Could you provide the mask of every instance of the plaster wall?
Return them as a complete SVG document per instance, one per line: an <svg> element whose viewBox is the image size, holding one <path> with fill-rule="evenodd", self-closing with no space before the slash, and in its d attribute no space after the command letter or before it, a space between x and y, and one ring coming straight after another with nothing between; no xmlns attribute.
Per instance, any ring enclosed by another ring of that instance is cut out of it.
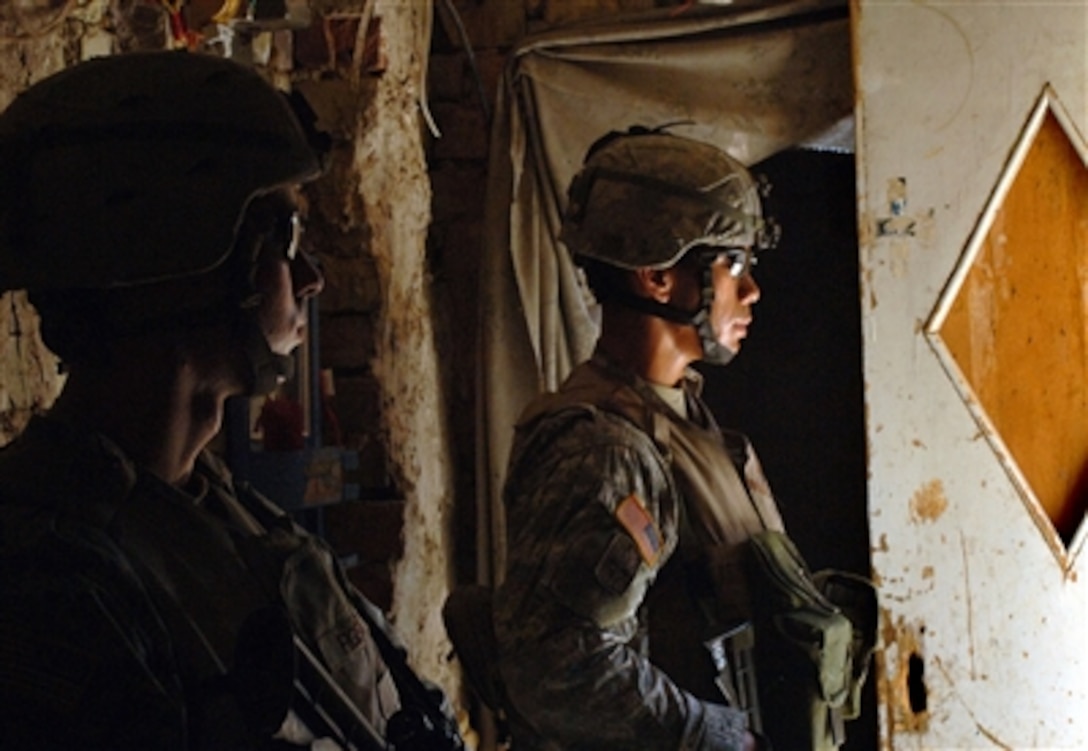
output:
<svg viewBox="0 0 1088 751"><path fill-rule="evenodd" d="M412 659L421 673L451 688L454 683L439 606L449 592L450 524L453 498L448 437L434 336L433 315L425 251L431 194L418 120L430 33L430 6L389 0L377 3L374 11L382 16L389 67L378 84L374 101L362 118L355 144L355 160L363 209L372 228L370 247L384 292L374 369L382 389L383 413L398 485L405 495L404 554L395 567L393 616L402 636L416 646Z"/></svg>

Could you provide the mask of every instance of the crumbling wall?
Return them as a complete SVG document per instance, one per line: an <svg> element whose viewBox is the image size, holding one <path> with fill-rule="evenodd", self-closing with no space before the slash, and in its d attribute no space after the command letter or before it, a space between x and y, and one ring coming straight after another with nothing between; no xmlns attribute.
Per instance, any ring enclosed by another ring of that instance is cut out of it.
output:
<svg viewBox="0 0 1088 751"><path fill-rule="evenodd" d="M389 612L417 670L456 697L461 689L439 611L451 584L451 518L455 494L445 398L434 327L435 311L427 252L428 229L431 219L431 191L423 145L425 81L432 17L431 3L380 0L349 7L344 3L315 4L316 18L309 30L295 34L291 80L315 109L319 126L333 137L329 173L310 190L310 238L324 265L328 282L320 301L320 364L331 371L335 387L335 406L345 446L358 453L363 500L328 509L327 532L336 548L360 553L360 562L348 571L353 581Z"/></svg>
<svg viewBox="0 0 1088 751"><path fill-rule="evenodd" d="M375 11L382 19L382 38L388 65L377 86L374 100L361 120L355 143L355 161L363 207L372 231L370 246L383 294L373 370L381 387L383 424L388 434L390 459L397 484L405 496L404 553L396 568L392 614L402 636L414 646L413 661L422 673L448 687L454 683L446 656L449 650L437 603L443 602L449 590L450 536L448 518L453 504L449 444L434 334L429 274L426 265L426 241L431 195L418 124L430 26L430 5L387 0L376 2Z"/></svg>
<svg viewBox="0 0 1088 751"><path fill-rule="evenodd" d="M42 344L38 331L38 316L26 300L25 294L21 291L0 296L0 443L7 443L23 429L32 414L49 406L58 394L63 379L58 372L57 360Z"/></svg>
<svg viewBox="0 0 1088 751"><path fill-rule="evenodd" d="M34 2L0 3L0 108L6 107L16 94L32 83L80 59L85 51L93 51L104 37L109 21L107 0L92 0L82 4L66 3L58 8L45 0ZM5 444L21 431L32 414L49 406L59 393L64 378L58 373L57 359L43 346L39 335L37 314L27 302L22 291L0 295L0 444Z"/></svg>

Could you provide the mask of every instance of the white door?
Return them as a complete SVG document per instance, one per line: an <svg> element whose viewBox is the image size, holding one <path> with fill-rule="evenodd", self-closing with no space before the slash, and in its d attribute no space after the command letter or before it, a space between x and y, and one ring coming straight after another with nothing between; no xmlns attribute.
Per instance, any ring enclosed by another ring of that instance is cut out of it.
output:
<svg viewBox="0 0 1088 751"><path fill-rule="evenodd" d="M1088 3L1083 0L942 2L855 0L852 8L857 96L857 159L872 560L882 602L878 681L883 748L969 749L1088 748L1088 577L1083 519L1088 497L1088 188L1083 134L1088 132Z"/></svg>

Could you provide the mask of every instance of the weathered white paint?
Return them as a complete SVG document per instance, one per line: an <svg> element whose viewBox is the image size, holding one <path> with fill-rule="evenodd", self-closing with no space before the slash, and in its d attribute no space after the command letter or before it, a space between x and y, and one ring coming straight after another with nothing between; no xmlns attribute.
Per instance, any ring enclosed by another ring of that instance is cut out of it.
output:
<svg viewBox="0 0 1088 751"><path fill-rule="evenodd" d="M879 581L883 623L880 676L882 744L885 748L1088 748L1088 671L1085 664L1088 596L1081 557L1065 572L925 336L925 327L1045 87L1049 83L1082 133L1087 130L1088 4L1080 2L923 3L855 0L853 4L858 95L859 211L870 466L870 517L874 572ZM905 671L912 653L922 658L927 710L911 711Z"/></svg>

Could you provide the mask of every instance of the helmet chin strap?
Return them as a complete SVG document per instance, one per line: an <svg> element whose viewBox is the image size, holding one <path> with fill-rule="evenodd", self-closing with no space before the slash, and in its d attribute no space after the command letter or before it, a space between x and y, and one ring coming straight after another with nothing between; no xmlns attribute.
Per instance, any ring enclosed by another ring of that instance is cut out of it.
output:
<svg viewBox="0 0 1088 751"><path fill-rule="evenodd" d="M736 353L720 344L717 332L714 331L710 313L715 293L712 261L707 261L708 256L703 258L701 266L701 305L699 310L692 318L692 323L696 328L701 340L703 351L702 361L714 365L726 365L732 360Z"/></svg>
<svg viewBox="0 0 1088 751"><path fill-rule="evenodd" d="M709 314L711 302L713 298L713 288L704 283L701 306L694 312L685 311L674 306L649 298L639 296L626 290L616 290L614 299L621 304L630 309L667 320L671 322L694 327L699 336L703 352L701 360L709 364L720 365L728 364L736 354L719 343L713 328Z"/></svg>
<svg viewBox="0 0 1088 751"><path fill-rule="evenodd" d="M295 369L295 361L293 357L277 354L272 351L259 325L255 311L245 309L239 317L240 338L248 366L247 381L247 396L260 396L272 393L279 385L293 376Z"/></svg>
<svg viewBox="0 0 1088 751"><path fill-rule="evenodd" d="M736 353L720 344L711 324L709 313L709 304L705 304L693 318L691 323L695 326L700 338L703 351L702 361L709 364L718 365L726 365L732 360Z"/></svg>

